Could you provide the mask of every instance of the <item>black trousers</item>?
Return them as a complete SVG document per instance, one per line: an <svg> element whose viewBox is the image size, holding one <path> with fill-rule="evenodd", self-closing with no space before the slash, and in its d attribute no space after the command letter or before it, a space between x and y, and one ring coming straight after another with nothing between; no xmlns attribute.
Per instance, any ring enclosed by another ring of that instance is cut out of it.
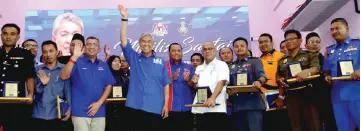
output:
<svg viewBox="0 0 361 131"><path fill-rule="evenodd" d="M206 113L202 114L197 114L196 119L197 127L197 131L223 131L228 127L226 126L230 124L227 123L227 114L225 113Z"/></svg>
<svg viewBox="0 0 361 131"><path fill-rule="evenodd" d="M63 124L61 121L62 120L56 119L48 120L33 118L31 123L32 123L30 130L39 131L64 131L62 130ZM29 131L29 128L28 129Z"/></svg>
<svg viewBox="0 0 361 131"><path fill-rule="evenodd" d="M169 112L169 117L163 120L162 124L163 130L164 131L193 131L193 116L191 112Z"/></svg>
<svg viewBox="0 0 361 131"><path fill-rule="evenodd" d="M105 131L131 131L129 124L127 120L128 112L126 112L125 106L124 104L126 103L110 103L106 104L106 127Z"/></svg>
<svg viewBox="0 0 361 131"><path fill-rule="evenodd" d="M291 91L286 94L288 94L285 100L286 100L286 104L288 111L288 116L289 118L292 131L322 131L322 123L321 125L319 114L317 109L316 108L315 103L315 99L312 91L314 91L309 87L305 87L307 88Z"/></svg>
<svg viewBox="0 0 361 131"><path fill-rule="evenodd" d="M263 115L263 131L289 131L291 130L290 123L288 117L287 110L274 110L272 111L265 111Z"/></svg>
<svg viewBox="0 0 361 131"><path fill-rule="evenodd" d="M160 131L161 129L161 124L162 120L161 115L147 112L140 110L135 109L128 107L124 108L127 110L128 114L127 118L129 121L128 120L128 125L130 125L131 130L134 131ZM121 124L120 122L119 124Z"/></svg>
<svg viewBox="0 0 361 131"><path fill-rule="evenodd" d="M320 116L320 120L323 124L324 127L326 131L338 131L335 118L333 111L333 107L331 101L331 87L328 85L321 82L319 82L314 90L316 103L315 104Z"/></svg>
<svg viewBox="0 0 361 131"><path fill-rule="evenodd" d="M33 105L23 104L0 104L0 123L2 123L4 131L24 131L29 129L32 112Z"/></svg>

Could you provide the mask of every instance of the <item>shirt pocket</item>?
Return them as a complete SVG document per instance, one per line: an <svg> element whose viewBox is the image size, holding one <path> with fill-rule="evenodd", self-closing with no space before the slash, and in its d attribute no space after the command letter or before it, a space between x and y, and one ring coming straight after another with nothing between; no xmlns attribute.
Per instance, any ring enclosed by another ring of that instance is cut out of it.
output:
<svg viewBox="0 0 361 131"><path fill-rule="evenodd" d="M59 80L53 83L53 87L50 88L52 88L52 92L54 96L63 96L65 95L64 91L65 81L64 81L60 79Z"/></svg>

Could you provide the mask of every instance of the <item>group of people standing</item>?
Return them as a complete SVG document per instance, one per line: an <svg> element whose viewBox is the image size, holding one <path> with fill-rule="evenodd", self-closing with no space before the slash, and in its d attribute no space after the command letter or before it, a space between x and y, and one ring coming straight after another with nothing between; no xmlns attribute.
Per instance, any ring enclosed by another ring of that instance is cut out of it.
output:
<svg viewBox="0 0 361 131"><path fill-rule="evenodd" d="M5 24L1 29L1 37L3 44L0 55L0 66L1 96L5 96L5 89L8 83L16 83L18 88L18 97L27 97L31 99L24 104L0 104L0 122L3 126L5 131L18 131L32 129L40 131L58 130L63 131L69 130L82 131L114 131L118 130L133 131L159 130L172 131L204 131L228 130L249 131L276 130L287 125L273 120L267 122L274 124L268 128L264 126L266 110L264 94L269 91L279 91L278 97L269 104L276 105L276 109L283 110L286 106L289 123L292 131L319 131L326 130L353 131L359 128L360 121L359 88L360 41L349 37L348 32L349 28L346 20L342 18L336 18L331 23L331 32L336 43L326 48L325 57L320 53L321 45L321 39L316 32L311 33L306 36L306 50L301 49L302 37L300 32L296 30L289 30L284 33L285 40L280 44L282 52L275 50L272 36L266 33L259 35L259 48L262 53L261 57L253 57L249 51L247 39L240 37L235 39L232 43L232 47L225 47L219 50L219 60L216 56L217 50L212 42L205 42L202 47L201 53L196 53L191 56L191 65L182 62L183 53L181 44L173 43L168 46L169 61L164 60L156 55L153 50L154 40L151 34L142 33L139 39L140 53L135 51L127 39L128 9L119 4L118 9L122 17L121 22L120 38L123 55L119 56L110 56L110 50L104 46L106 57L104 61L97 58L100 48L100 40L92 36L85 39L81 34L74 34L70 46L70 56L59 56L57 44L52 41L44 41L41 45L42 55L41 59L43 64L38 65L34 58L38 52L36 40L28 40L23 43L23 48L14 47L19 38L20 28L14 24ZM352 80L344 81L332 81L332 77L341 76L339 61L352 61L353 71L348 74ZM127 98L125 104L119 103L107 103L106 99L112 96L112 89L119 85L122 89L122 96ZM236 89L230 89L226 86L238 86L238 76L245 76L246 80L244 85L251 85L260 91L254 92L240 92ZM56 100L57 95L63 98L70 104L65 115L61 119L57 119ZM211 91L210 96L203 102L201 107L189 107L184 105L197 103L199 99L197 89L205 87ZM296 78L296 83L287 83L287 79ZM321 75L314 80L306 80L313 75ZM298 72L294 73L293 68L299 66ZM277 119L278 115L274 115L268 119Z"/></svg>

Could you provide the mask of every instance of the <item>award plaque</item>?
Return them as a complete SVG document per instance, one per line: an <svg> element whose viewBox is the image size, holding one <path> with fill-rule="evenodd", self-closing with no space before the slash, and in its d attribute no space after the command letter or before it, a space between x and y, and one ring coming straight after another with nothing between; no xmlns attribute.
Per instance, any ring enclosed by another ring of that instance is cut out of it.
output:
<svg viewBox="0 0 361 131"><path fill-rule="evenodd" d="M203 104L211 95L212 94L209 88L210 87L198 87L197 90L197 104Z"/></svg>
<svg viewBox="0 0 361 131"><path fill-rule="evenodd" d="M288 65L288 66L289 76L290 74L289 78L295 77L296 75L302 71L302 68L300 63L299 62L297 63L293 63Z"/></svg>
<svg viewBox="0 0 361 131"><path fill-rule="evenodd" d="M123 97L122 86L113 86L112 91L112 97L115 98L119 98Z"/></svg>
<svg viewBox="0 0 361 131"><path fill-rule="evenodd" d="M66 113L68 110L69 106L67 102L67 101L64 100L58 96L57 97L57 102L56 100L57 104L57 113L58 119L61 119L66 117Z"/></svg>
<svg viewBox="0 0 361 131"><path fill-rule="evenodd" d="M273 102L278 98L279 92L278 90L269 90L265 92L264 95L266 110L267 111L276 110L276 104L274 103ZM285 106L284 107L285 109Z"/></svg>
<svg viewBox="0 0 361 131"><path fill-rule="evenodd" d="M248 80L247 73L240 73L242 74L237 74L237 81L236 85L242 85L240 86L244 85L248 85Z"/></svg>
<svg viewBox="0 0 361 131"><path fill-rule="evenodd" d="M4 82L3 91L3 97L18 97L18 82Z"/></svg>
<svg viewBox="0 0 361 131"><path fill-rule="evenodd" d="M343 61L338 61L338 71L340 76L350 76L353 71L354 73L353 63L354 62L350 60L347 60Z"/></svg>

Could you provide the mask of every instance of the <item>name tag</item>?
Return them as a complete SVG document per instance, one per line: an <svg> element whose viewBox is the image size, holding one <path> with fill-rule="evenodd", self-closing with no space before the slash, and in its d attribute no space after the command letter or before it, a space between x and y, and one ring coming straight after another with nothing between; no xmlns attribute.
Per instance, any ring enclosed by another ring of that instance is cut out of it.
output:
<svg viewBox="0 0 361 131"><path fill-rule="evenodd" d="M9 59L16 60L20 60L25 58L23 57L9 57Z"/></svg>
<svg viewBox="0 0 361 131"><path fill-rule="evenodd" d="M162 64L162 59L158 58L154 58L153 61L154 64Z"/></svg>
<svg viewBox="0 0 361 131"><path fill-rule="evenodd" d="M83 68L81 69L86 70L88 68Z"/></svg>
<svg viewBox="0 0 361 131"><path fill-rule="evenodd" d="M103 67L98 67L98 70L104 70Z"/></svg>

